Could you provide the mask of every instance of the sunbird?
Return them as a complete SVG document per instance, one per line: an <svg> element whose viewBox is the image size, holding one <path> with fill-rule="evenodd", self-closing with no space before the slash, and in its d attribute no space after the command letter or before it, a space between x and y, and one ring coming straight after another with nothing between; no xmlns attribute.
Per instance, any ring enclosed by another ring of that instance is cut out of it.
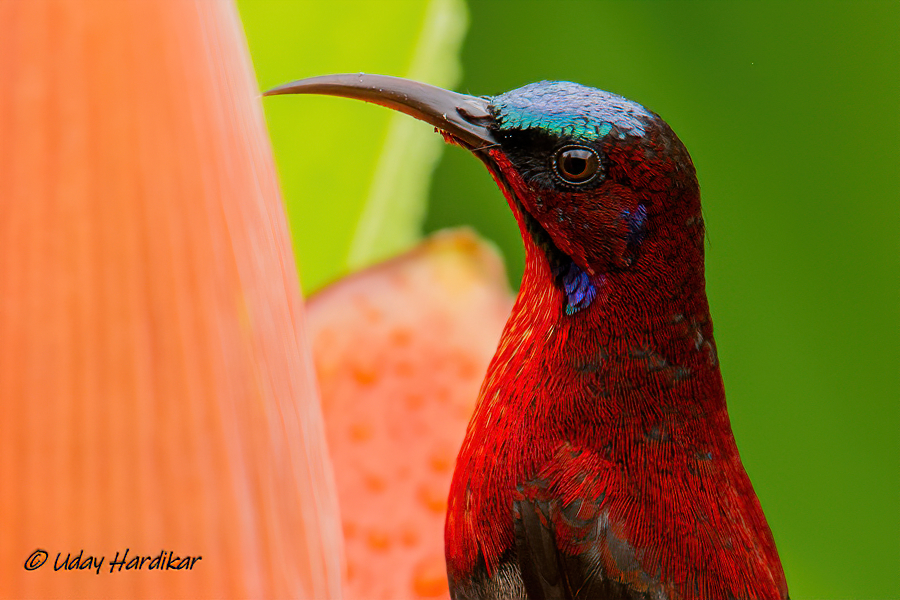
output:
<svg viewBox="0 0 900 600"><path fill-rule="evenodd" d="M731 429L705 289L704 229L696 171L687 149L664 120L636 102L602 90L564 81L541 81L492 97L474 97L399 78L358 73L305 78L270 90L266 94L326 94L364 100L398 110L433 125L447 141L469 150L485 164L516 217L526 251L526 265L517 299L488 370L457 461L449 494L445 533L445 552L451 596L455 599L788 599L786 580L772 534L743 465Z"/></svg>

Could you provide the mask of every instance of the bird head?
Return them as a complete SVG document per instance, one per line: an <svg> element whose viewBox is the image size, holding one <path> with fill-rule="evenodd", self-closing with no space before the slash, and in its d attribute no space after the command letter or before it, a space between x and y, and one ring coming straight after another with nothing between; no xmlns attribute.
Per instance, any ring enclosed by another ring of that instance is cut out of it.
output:
<svg viewBox="0 0 900 600"><path fill-rule="evenodd" d="M659 116L635 102L609 92L569 82L546 81L530 84L494 97L469 96L408 80L377 75L347 74L309 78L274 88L264 95L318 93L361 99L398 110L434 125L448 140L469 150L484 162L504 192L517 219L529 252L540 248L557 286L564 291L566 312L572 314L591 304L599 285L609 277L638 277L645 288L674 283L687 264L699 262L702 277L703 232L697 178L689 154L674 132Z"/></svg>

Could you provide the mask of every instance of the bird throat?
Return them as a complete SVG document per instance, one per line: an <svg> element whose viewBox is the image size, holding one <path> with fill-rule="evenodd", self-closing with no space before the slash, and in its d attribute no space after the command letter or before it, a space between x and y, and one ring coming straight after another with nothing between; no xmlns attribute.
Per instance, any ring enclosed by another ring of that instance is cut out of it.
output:
<svg viewBox="0 0 900 600"><path fill-rule="evenodd" d="M592 304L604 279L602 275L592 277L567 254L558 248L547 231L543 227L536 218L531 215L516 195L498 167L491 159L481 155L481 158L506 196L511 208L516 215L523 233L528 235L533 243L544 255L550 268L554 285L564 296L564 311L566 315L572 315L586 308Z"/></svg>
<svg viewBox="0 0 900 600"><path fill-rule="evenodd" d="M569 256L558 248L553 242L549 234L531 214L527 211L519 200L514 197L514 201L523 221L525 227L536 247L542 251L548 262L555 286L563 293L565 304L564 311L568 316L589 307L597 295L598 288L603 282L603 275L593 278Z"/></svg>

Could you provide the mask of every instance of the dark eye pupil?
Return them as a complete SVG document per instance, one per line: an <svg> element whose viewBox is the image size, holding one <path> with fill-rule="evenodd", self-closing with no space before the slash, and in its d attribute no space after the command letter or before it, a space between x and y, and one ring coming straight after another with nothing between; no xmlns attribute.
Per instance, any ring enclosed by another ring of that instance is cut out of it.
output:
<svg viewBox="0 0 900 600"><path fill-rule="evenodd" d="M598 172L600 164L597 154L592 150L585 148L568 148L563 150L558 154L557 161L557 169L560 176L569 183L583 183L590 179Z"/></svg>
<svg viewBox="0 0 900 600"><path fill-rule="evenodd" d="M577 177L582 176L587 169L587 159L578 157L571 156L575 153L568 153L570 154L564 157L563 169L568 175Z"/></svg>

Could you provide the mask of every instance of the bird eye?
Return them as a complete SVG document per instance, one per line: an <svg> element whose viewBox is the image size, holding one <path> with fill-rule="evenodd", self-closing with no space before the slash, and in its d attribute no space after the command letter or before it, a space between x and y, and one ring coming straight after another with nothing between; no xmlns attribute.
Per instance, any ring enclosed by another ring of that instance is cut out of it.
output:
<svg viewBox="0 0 900 600"><path fill-rule="evenodd" d="M586 183L594 178L600 170L600 160L598 154L592 148L577 146L568 146L562 148L555 154L554 169L559 177L567 183L575 185L580 185Z"/></svg>

